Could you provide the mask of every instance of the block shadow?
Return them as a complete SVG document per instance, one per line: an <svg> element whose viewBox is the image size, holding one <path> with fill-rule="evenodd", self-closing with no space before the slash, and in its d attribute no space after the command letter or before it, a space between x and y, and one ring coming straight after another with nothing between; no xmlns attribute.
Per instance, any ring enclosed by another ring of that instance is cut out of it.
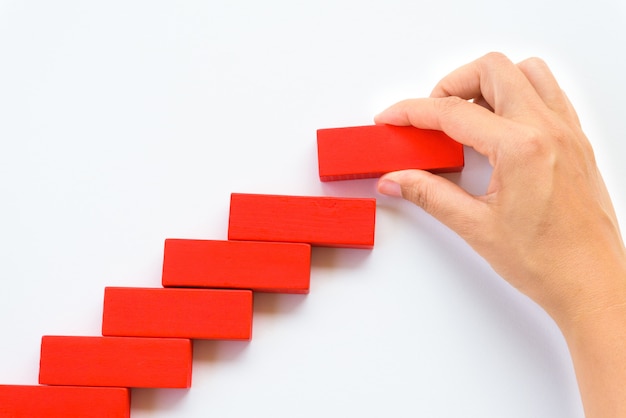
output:
<svg viewBox="0 0 626 418"><path fill-rule="evenodd" d="M133 411L139 411L143 412L175 410L177 406L187 395L189 393L189 389L162 389L140 388L131 388L131 417Z"/></svg>
<svg viewBox="0 0 626 418"><path fill-rule="evenodd" d="M365 249L330 248L327 247L313 247L311 255L311 265L312 271L315 269L358 269L365 263L373 250Z"/></svg>
<svg viewBox="0 0 626 418"><path fill-rule="evenodd" d="M286 315L291 313L298 309L305 300L308 294L267 293L255 292L254 295L254 315Z"/></svg>
<svg viewBox="0 0 626 418"><path fill-rule="evenodd" d="M234 362L249 348L250 341L211 340L193 340L193 357L194 365L200 363Z"/></svg>

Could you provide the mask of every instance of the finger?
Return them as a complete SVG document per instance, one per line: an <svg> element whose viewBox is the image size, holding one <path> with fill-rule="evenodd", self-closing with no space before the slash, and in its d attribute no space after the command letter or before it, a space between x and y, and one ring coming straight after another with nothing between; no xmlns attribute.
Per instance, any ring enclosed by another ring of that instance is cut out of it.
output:
<svg viewBox="0 0 626 418"><path fill-rule="evenodd" d="M518 67L504 55L497 53L491 53L454 71L440 81L431 93L431 97L438 98L452 96L457 96L467 100L483 98L496 114L512 118L527 115L528 108L540 104L541 100L530 82Z"/></svg>
<svg viewBox="0 0 626 418"><path fill-rule="evenodd" d="M403 126L413 126L424 129L441 130L456 141L472 147L482 154L488 156L493 165L497 150L505 141L514 140L512 132L517 131L511 126L517 123L496 115L481 105L472 103L457 97L448 97L444 98L410 99L395 104L375 117L375 123ZM502 135L506 132L507 136Z"/></svg>
<svg viewBox="0 0 626 418"><path fill-rule="evenodd" d="M386 174L379 180L378 189L380 193L396 197L401 197L412 202L423 209L471 243L475 241L475 231L481 231L479 227L487 209L486 204L444 178L422 170L405 170Z"/></svg>
<svg viewBox="0 0 626 418"><path fill-rule="evenodd" d="M545 62L538 58L530 58L517 64L518 67L529 81L539 96L547 106L549 108L558 114L569 119L578 120L577 115L572 113L573 107L564 93L553 74Z"/></svg>

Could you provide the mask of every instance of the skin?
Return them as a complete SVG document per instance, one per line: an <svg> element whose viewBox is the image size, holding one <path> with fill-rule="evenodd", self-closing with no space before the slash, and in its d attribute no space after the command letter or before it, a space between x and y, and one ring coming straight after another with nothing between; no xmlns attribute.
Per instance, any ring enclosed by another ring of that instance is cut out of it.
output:
<svg viewBox="0 0 626 418"><path fill-rule="evenodd" d="M473 196L444 178L419 170L406 170L387 174L378 181L379 193L406 199L422 208L461 236L508 282L542 306L560 327L571 353L587 418L626 416L626 253L613 205L596 164L592 148L581 128L577 114L546 64L536 57L515 64L502 54L491 53L454 71L439 82L429 98L405 100L390 107L375 118L376 123L441 130L459 142L486 156L494 169L485 195Z"/></svg>

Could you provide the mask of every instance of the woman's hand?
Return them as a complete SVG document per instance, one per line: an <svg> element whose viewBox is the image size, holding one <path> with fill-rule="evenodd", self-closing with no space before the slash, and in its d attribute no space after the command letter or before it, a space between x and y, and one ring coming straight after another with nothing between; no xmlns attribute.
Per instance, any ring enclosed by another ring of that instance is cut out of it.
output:
<svg viewBox="0 0 626 418"><path fill-rule="evenodd" d="M454 71L437 85L429 98L402 101L376 116L376 123L415 126L421 128L442 130L455 140L473 148L488 158L494 170L485 195L473 196L444 178L420 170L407 170L387 174L379 180L378 189L383 194L402 197L417 204L460 235L506 280L540 304L555 320L566 336L575 361L588 417L626 416L626 296L626 252L610 198L596 164L591 146L582 130L575 110L544 62L534 58L515 64L501 54L492 53ZM585 352L591 347L584 342L594 331L614 334L614 338L603 339L601 350L617 350L617 358L610 353ZM600 377L589 363L590 356L607 355L619 370L612 381L606 373L612 373L608 363ZM589 394L588 386L603 387L610 380L619 388L602 394ZM619 326L602 331L591 326L598 321L621 322ZM613 396L614 403L606 402L608 396ZM614 339L619 334L625 339Z"/></svg>

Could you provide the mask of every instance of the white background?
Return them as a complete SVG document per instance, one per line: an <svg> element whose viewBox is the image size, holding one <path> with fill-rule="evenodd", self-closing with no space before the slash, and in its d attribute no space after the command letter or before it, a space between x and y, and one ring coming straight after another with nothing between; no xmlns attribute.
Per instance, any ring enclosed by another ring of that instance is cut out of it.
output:
<svg viewBox="0 0 626 418"><path fill-rule="evenodd" d="M626 218L626 194L623 189L625 140L626 10L620 0L587 2L426 0L206 1L0 1L0 384L36 384L40 338L44 334L99 335L104 286L159 286L163 240L167 237L225 239L230 192L378 197L376 246L373 251L315 249L309 296L259 295L256 300L252 342L196 342L193 385L190 390L133 390L132 417L581 417L582 409L567 348L557 328L541 309L505 284L461 239L418 209L406 203L376 196L374 180L321 184L317 178L315 129L370 124L375 114L401 98L425 96L439 79L451 70L491 50L501 50L517 61L536 54L547 60L580 113L623 224ZM466 170L449 177L475 193L483 192L490 173L486 161L468 149Z"/></svg>

